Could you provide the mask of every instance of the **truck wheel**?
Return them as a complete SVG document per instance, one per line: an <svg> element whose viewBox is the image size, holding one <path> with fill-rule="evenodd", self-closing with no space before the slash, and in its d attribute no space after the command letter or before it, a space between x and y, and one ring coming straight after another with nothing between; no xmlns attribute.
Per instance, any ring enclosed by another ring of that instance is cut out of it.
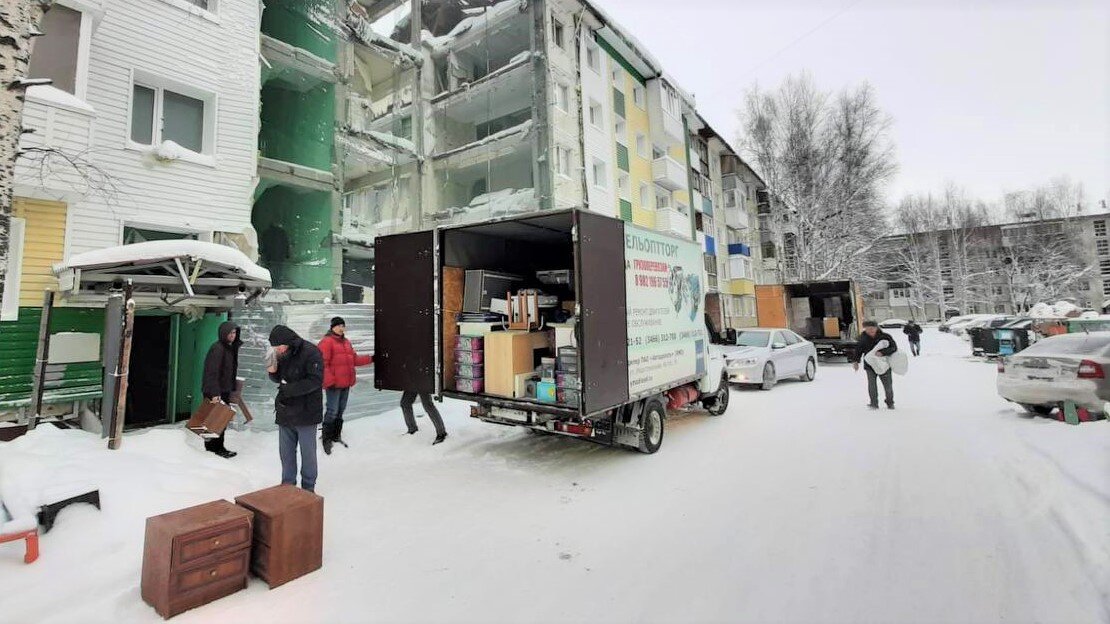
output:
<svg viewBox="0 0 1110 624"><path fill-rule="evenodd" d="M765 364L763 372L763 378L761 386L762 390L767 391L772 389L776 383L775 369L773 363L769 362Z"/></svg>
<svg viewBox="0 0 1110 624"><path fill-rule="evenodd" d="M728 407L730 398L730 386L727 375L722 376L720 384L715 394L703 400L703 405L710 415L717 416L724 414Z"/></svg>
<svg viewBox="0 0 1110 624"><path fill-rule="evenodd" d="M646 454L652 454L658 451L662 443L664 434L665 408L657 398L647 399L642 417L643 432L638 450Z"/></svg>
<svg viewBox="0 0 1110 624"><path fill-rule="evenodd" d="M807 382L813 381L815 377L816 371L816 363L813 358L809 358L806 364L805 373L801 376L801 380Z"/></svg>

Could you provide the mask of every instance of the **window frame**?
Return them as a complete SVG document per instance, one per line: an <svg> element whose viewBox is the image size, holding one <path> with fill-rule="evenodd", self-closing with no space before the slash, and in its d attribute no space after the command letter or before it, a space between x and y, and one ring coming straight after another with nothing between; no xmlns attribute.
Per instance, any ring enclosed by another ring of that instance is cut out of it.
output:
<svg viewBox="0 0 1110 624"><path fill-rule="evenodd" d="M601 76L601 66L600 47L593 41L587 40L585 44L586 50L586 64L589 69L599 76Z"/></svg>
<svg viewBox="0 0 1110 624"><path fill-rule="evenodd" d="M557 80L555 84L556 102L556 108L564 112L569 112L569 86Z"/></svg>
<svg viewBox="0 0 1110 624"><path fill-rule="evenodd" d="M571 179L570 170L571 151L569 147L558 145L555 150L556 170L557 175L567 179Z"/></svg>
<svg viewBox="0 0 1110 624"><path fill-rule="evenodd" d="M553 16L552 19L552 42L557 49L566 50L566 29L561 20Z"/></svg>
<svg viewBox="0 0 1110 624"><path fill-rule="evenodd" d="M596 188L604 190L608 190L607 169L607 164L600 158L594 157L591 168L593 177L592 184ZM601 169L601 176L598 175L599 166Z"/></svg>
<svg viewBox="0 0 1110 624"><path fill-rule="evenodd" d="M639 186L639 195L638 199L641 209L655 211L654 195L652 185L646 182L641 182Z"/></svg>
<svg viewBox="0 0 1110 624"><path fill-rule="evenodd" d="M87 96L89 77L89 64L93 23L92 8L82 2L70 0L54 0L57 4L77 12L80 17L78 32L77 56L75 60L74 93L70 93L51 85L34 85L26 88L26 99L39 103L73 110L77 112L92 113L92 108L87 105ZM86 104L84 108L79 110L71 104L74 97ZM28 78L35 78L29 74Z"/></svg>
<svg viewBox="0 0 1110 624"><path fill-rule="evenodd" d="M207 6L203 8L187 0L160 0L163 2L185 12L202 18L216 24L220 24L220 19L219 14L220 10L221 0L206 0Z"/></svg>
<svg viewBox="0 0 1110 624"><path fill-rule="evenodd" d="M588 103L588 120L591 126L598 130L604 130L604 111L601 104L596 100L591 98ZM594 115L595 109L597 112L597 118L595 121Z"/></svg>
<svg viewBox="0 0 1110 624"><path fill-rule="evenodd" d="M633 90L633 101L635 106L641 110L646 110L646 90L644 85L634 81Z"/></svg>
<svg viewBox="0 0 1110 624"><path fill-rule="evenodd" d="M183 152L179 160L212 167L216 166L218 127L218 94L198 87L163 78L140 70L132 70L126 112L127 123L125 128L124 147L129 150L147 153L161 145L166 140L162 137L164 122L164 108L163 93L167 90L179 95L202 101L204 105L202 136L202 152L197 152L181 146ZM141 86L155 91L151 144L138 143L132 139L132 129L134 109L134 86Z"/></svg>
<svg viewBox="0 0 1110 624"><path fill-rule="evenodd" d="M649 144L647 137L643 132L637 132L635 139L635 150L638 157L651 161L651 156Z"/></svg>

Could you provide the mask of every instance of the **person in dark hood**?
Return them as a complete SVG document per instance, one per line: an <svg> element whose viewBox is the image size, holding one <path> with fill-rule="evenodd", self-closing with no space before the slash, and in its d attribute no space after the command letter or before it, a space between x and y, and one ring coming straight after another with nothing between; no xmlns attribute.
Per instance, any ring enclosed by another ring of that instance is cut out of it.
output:
<svg viewBox="0 0 1110 624"><path fill-rule="evenodd" d="M283 325L276 325L268 336L273 352L267 356L267 369L270 379L278 384L278 393L275 401L276 423L279 427L279 453L282 465L282 484L296 485L298 464L297 455L299 447L301 487L309 491L314 491L318 473L316 449L316 431L323 418L323 388L324 367L322 355L315 345L303 339L291 329Z"/></svg>
<svg viewBox="0 0 1110 624"><path fill-rule="evenodd" d="M903 332L908 338L910 345L912 354L915 356L920 356L920 349L921 337L923 330L919 324L912 320L903 327Z"/></svg>
<svg viewBox="0 0 1110 624"><path fill-rule="evenodd" d="M331 319L329 331L318 344L324 363L324 388L326 399L326 409L322 429L321 439L325 454L330 455L335 443L348 446L342 438L343 418L351 388L357 383L356 367L370 365L373 360L372 356L357 354L346 334L345 320L338 316Z"/></svg>
<svg viewBox="0 0 1110 624"><path fill-rule="evenodd" d="M888 357L898 350L895 340L880 328L876 322L868 320L863 323L864 332L860 337L850 359L854 370L858 370L861 361L863 361L868 383L869 402L868 407L872 409L879 409L877 381L881 381L884 389L885 403L889 409L895 409L892 376L892 371L888 369L882 374L878 373L863 359L883 341L886 341L886 346L878 351L878 355Z"/></svg>
<svg viewBox="0 0 1110 624"><path fill-rule="evenodd" d="M226 321L219 326L217 341L210 347L205 360L202 381L202 394L205 400L214 403L230 403L231 395L236 389L238 355L241 344L240 329L234 322ZM224 458L232 458L238 454L227 449L225 445L225 430L217 437L205 441L205 449Z"/></svg>

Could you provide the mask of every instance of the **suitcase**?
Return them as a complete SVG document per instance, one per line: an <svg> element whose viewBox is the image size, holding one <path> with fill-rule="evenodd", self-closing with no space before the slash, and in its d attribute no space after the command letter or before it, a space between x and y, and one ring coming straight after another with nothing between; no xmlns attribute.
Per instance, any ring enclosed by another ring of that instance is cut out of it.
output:
<svg viewBox="0 0 1110 624"><path fill-rule="evenodd" d="M227 404L204 401L187 423L187 428L203 438L216 438L224 431L235 415L235 410Z"/></svg>

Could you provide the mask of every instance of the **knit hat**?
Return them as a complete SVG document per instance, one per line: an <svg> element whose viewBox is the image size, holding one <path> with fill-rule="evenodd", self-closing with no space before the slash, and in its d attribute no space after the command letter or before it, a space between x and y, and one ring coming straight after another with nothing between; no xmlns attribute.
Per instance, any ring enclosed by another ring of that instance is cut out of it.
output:
<svg viewBox="0 0 1110 624"><path fill-rule="evenodd" d="M293 346L301 340L299 336L291 329L283 325L276 325L271 331L269 337L269 343L273 346L281 346L279 345Z"/></svg>
<svg viewBox="0 0 1110 624"><path fill-rule="evenodd" d="M329 328L333 328L340 325L345 326L345 322L342 317L336 316L331 319Z"/></svg>

